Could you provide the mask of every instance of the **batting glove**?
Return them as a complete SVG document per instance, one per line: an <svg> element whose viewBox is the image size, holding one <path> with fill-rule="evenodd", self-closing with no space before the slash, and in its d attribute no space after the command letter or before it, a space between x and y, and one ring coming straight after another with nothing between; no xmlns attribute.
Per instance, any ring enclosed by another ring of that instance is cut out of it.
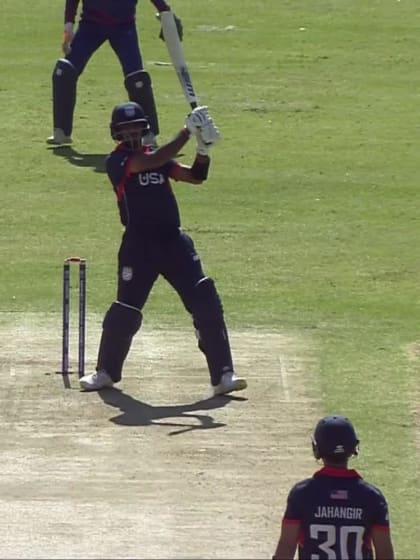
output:
<svg viewBox="0 0 420 560"><path fill-rule="evenodd" d="M204 123L199 130L197 134L205 145L210 146L215 144L220 141L221 137L220 138L220 133L218 128L210 117L209 120Z"/></svg>
<svg viewBox="0 0 420 560"><path fill-rule="evenodd" d="M74 35L73 28L73 23L69 22L65 24L64 29L62 37L62 50L65 55L66 55L70 52L71 48L71 44L73 40Z"/></svg>
<svg viewBox="0 0 420 560"><path fill-rule="evenodd" d="M183 39L183 25L181 19L174 14L176 13L173 13L174 19L176 26L177 31L180 41L184 40ZM165 40L162 28L160 29L159 38L164 41L166 41ZM156 17L160 22L160 13L156 13Z"/></svg>
<svg viewBox="0 0 420 560"><path fill-rule="evenodd" d="M215 144L219 142L221 138L220 133L218 129L215 125L212 120L211 120L206 123L196 132L197 148L197 153L201 155L209 155L210 148Z"/></svg>
<svg viewBox="0 0 420 560"><path fill-rule="evenodd" d="M186 117L185 124L186 127L191 134L195 134L205 123L209 122L211 118L209 115L207 106L200 107L194 108L192 112Z"/></svg>

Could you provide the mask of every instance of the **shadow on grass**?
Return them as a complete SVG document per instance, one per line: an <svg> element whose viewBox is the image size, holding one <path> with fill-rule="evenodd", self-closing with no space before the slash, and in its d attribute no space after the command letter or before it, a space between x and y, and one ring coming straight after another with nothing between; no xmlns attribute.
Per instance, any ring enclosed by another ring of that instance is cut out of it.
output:
<svg viewBox="0 0 420 560"><path fill-rule="evenodd" d="M108 388L97 391L104 403L120 410L121 414L110 419L113 423L126 426L168 426L180 429L169 432L170 436L179 434L199 429L212 429L226 426L226 424L215 421L212 415L197 413L203 411L208 411L224 407L232 401L246 401L246 398L228 395L209 398L187 404L155 406L136 399L120 390L115 388ZM164 421L160 420L178 418L188 420L195 419L199 423Z"/></svg>
<svg viewBox="0 0 420 560"><path fill-rule="evenodd" d="M97 173L106 173L105 161L108 154L84 154L79 152L70 146L59 146L50 149L54 155L64 158L71 164L78 167L92 168Z"/></svg>

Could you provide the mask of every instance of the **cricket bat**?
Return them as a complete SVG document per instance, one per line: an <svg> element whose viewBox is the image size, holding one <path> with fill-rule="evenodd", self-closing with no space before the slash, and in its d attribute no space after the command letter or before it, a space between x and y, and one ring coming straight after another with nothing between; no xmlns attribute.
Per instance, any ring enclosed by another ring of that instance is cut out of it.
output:
<svg viewBox="0 0 420 560"><path fill-rule="evenodd" d="M182 46L178 33L174 17L172 11L164 11L160 13L160 20L163 34L168 51L173 65L181 85L184 94L191 108L194 108L198 106L198 101L192 82L187 65Z"/></svg>

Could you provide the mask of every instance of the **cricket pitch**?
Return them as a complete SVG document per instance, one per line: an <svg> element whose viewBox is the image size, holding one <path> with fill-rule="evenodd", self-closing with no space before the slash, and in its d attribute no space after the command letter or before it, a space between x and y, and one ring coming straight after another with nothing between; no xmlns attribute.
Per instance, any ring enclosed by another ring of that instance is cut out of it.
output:
<svg viewBox="0 0 420 560"><path fill-rule="evenodd" d="M55 373L60 365L60 317L29 314L0 314L1 339L0 364L2 378L0 440L2 463L0 514L2 518L0 533L2 558L184 558L269 558L274 552L286 496L290 485L316 468L310 452L310 432L320 412L317 390L317 363L310 340L288 333L245 330L230 333L237 372L248 379L248 389L234 396L211 398L206 364L192 332L143 329L136 337L119 388L88 394L78 390L77 374L70 375L70 388L65 389L61 375ZM93 370L100 333L100 317L88 316L87 370Z"/></svg>

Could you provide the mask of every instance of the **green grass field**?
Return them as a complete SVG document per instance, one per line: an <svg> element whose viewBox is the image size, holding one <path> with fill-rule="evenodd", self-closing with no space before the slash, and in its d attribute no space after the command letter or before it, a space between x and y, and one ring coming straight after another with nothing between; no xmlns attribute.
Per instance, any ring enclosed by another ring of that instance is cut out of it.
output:
<svg viewBox="0 0 420 560"><path fill-rule="evenodd" d="M418 161L419 54L420 45L418 4L412 0L320 0L240 2L172 0L173 9L182 17L185 30L184 47L200 102L208 104L223 135L223 143L215 149L209 185L195 190L176 185L184 226L193 235L208 274L216 278L230 327L309 330L317 345L320 367L318 378L324 412L338 412L352 417L363 441L357 465L366 478L383 489L389 501L397 559L420 558L419 413L418 353L420 301L418 285L420 271ZM114 296L116 254L121 232L112 191L100 165L103 157L113 147L107 130L112 106L126 98L117 58L106 45L94 56L79 83L72 159L46 147L45 139L51 132L51 73L60 48L63 2L37 1L35 13L29 12L25 0L4 0L0 34L3 73L0 94L2 112L1 165L2 189L1 226L0 312L60 312L62 259L75 253L87 257L89 265L88 302L90 312L103 313ZM154 63L169 60L164 44L157 39L158 28L151 4L144 0L138 11L144 61L152 76L161 120L161 142L170 138L182 125L188 108L172 68ZM159 281L144 312L151 325L186 325L189 320L173 292ZM194 145L186 147L184 161L192 160Z"/></svg>

